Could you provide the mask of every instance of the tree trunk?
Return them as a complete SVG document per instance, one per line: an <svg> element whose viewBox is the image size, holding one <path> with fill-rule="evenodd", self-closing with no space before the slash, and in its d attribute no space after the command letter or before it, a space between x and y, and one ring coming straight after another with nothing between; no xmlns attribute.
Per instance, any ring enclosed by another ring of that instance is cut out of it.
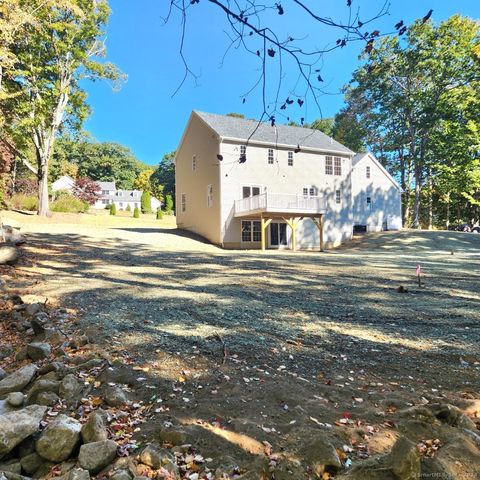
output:
<svg viewBox="0 0 480 480"><path fill-rule="evenodd" d="M419 167L418 163L415 167L415 187L414 192L415 196L414 199L413 216L412 227L417 229L421 228L420 220L421 198L421 191L422 183L421 185L422 178L420 165Z"/></svg>
<svg viewBox="0 0 480 480"><path fill-rule="evenodd" d="M39 161L38 178L38 187L39 191L38 198L39 202L38 207L38 216L48 216L50 212L49 209L48 183L48 167L41 166Z"/></svg>
<svg viewBox="0 0 480 480"><path fill-rule="evenodd" d="M429 167L428 170L428 230L432 230L433 228L433 184L431 167Z"/></svg>
<svg viewBox="0 0 480 480"><path fill-rule="evenodd" d="M447 230L449 229L450 225L450 197L451 193L449 192L448 191L446 198L447 196L447 203L446 222L446 226Z"/></svg>

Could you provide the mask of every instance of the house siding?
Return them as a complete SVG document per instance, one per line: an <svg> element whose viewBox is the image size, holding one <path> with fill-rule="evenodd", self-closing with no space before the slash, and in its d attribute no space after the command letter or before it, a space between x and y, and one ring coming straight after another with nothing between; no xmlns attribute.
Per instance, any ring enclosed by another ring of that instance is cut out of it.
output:
<svg viewBox="0 0 480 480"><path fill-rule="evenodd" d="M367 231L380 231L384 229L397 230L402 228L401 196L399 192L399 188L389 179L383 170L367 153L354 166L352 171L353 181L353 209L352 209L354 225L366 226ZM370 178L367 178L366 171L370 166ZM367 203L367 197L371 200L370 207Z"/></svg>
<svg viewBox="0 0 480 480"><path fill-rule="evenodd" d="M197 116L192 115L185 133L185 139L178 151L175 159L176 177L176 217L178 227L199 234L215 244L221 244L220 213L220 182L219 177L220 163L217 157L219 150L219 141L217 135L201 120ZM207 204L207 189L210 184L213 189L213 200L211 208ZM186 194L186 211L182 212L182 194ZM196 171L192 170L192 156L196 157Z"/></svg>
<svg viewBox="0 0 480 480"><path fill-rule="evenodd" d="M316 187L319 196L325 196L327 211L324 220L324 238L326 245L334 246L352 237L353 225L351 212L352 204L351 169L352 165L350 156L327 154L333 156L340 156L342 160L342 176L325 175L325 154L316 152L301 152L293 154L293 166L288 166L288 152L294 150L286 148L274 148L274 164L268 164L268 150L273 147L249 145L246 152L247 160L244 164L238 163L241 143L225 142L220 144L220 152L223 157L220 172L222 187L221 236L223 245L228 248L260 248L259 242L241 242L241 219L234 217L234 200L242 199L242 185L260 185L271 193L302 194L304 188ZM298 248L318 248L319 242L318 229L310 219L306 219L297 226ZM341 190L341 205L335 202L335 190ZM291 232L287 229L289 244ZM267 239L269 244L269 232L267 232Z"/></svg>

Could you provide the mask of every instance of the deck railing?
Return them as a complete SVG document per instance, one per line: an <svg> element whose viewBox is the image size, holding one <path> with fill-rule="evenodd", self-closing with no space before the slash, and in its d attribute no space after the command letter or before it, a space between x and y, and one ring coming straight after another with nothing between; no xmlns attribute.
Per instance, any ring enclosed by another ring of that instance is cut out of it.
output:
<svg viewBox="0 0 480 480"><path fill-rule="evenodd" d="M323 197L317 196L306 196L299 194L268 193L252 196L235 201L235 214L253 211L278 212L317 213L323 213L325 210L325 202Z"/></svg>

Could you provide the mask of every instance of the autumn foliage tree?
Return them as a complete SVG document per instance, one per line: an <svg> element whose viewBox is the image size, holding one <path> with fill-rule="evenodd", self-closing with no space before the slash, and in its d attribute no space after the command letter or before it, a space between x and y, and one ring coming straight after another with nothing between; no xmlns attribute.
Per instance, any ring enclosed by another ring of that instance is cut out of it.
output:
<svg viewBox="0 0 480 480"><path fill-rule="evenodd" d="M75 180L73 191L73 195L80 200L92 205L101 197L101 189L98 183L94 181L89 178L79 178Z"/></svg>

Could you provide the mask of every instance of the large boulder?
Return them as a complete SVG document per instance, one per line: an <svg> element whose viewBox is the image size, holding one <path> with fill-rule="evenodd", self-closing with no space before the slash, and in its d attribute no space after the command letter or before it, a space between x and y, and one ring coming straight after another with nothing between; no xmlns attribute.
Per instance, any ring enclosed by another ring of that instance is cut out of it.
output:
<svg viewBox="0 0 480 480"><path fill-rule="evenodd" d="M335 448L327 439L321 438L317 438L306 447L305 456L307 463L311 468L315 474L321 478L324 472L331 473L336 473L342 466L340 459Z"/></svg>
<svg viewBox="0 0 480 480"><path fill-rule="evenodd" d="M118 386L111 386L106 389L105 395L105 400L108 405L112 407L118 407L123 405L127 403L128 401L127 397L124 391Z"/></svg>
<svg viewBox="0 0 480 480"><path fill-rule="evenodd" d="M21 458L21 466L24 471L29 475L33 475L46 461L35 452L33 452Z"/></svg>
<svg viewBox="0 0 480 480"><path fill-rule="evenodd" d="M117 444L112 439L81 445L79 456L79 465L93 474L97 473L112 462L116 456L117 450Z"/></svg>
<svg viewBox="0 0 480 480"><path fill-rule="evenodd" d="M21 244L25 242L25 237L21 234L19 230L9 225L2 225L0 233L0 242L3 242L12 244L17 245Z"/></svg>
<svg viewBox="0 0 480 480"><path fill-rule="evenodd" d="M144 464L149 466L154 469L158 469L162 467L171 472L176 470L175 460L175 456L168 450L161 448L155 444L151 444L146 447L142 452L140 456L140 461Z"/></svg>
<svg viewBox="0 0 480 480"><path fill-rule="evenodd" d="M36 451L42 457L53 462L60 462L69 458L77 446L80 441L81 424L77 420L62 414L48 425L36 442Z"/></svg>
<svg viewBox="0 0 480 480"><path fill-rule="evenodd" d="M48 392L52 393L57 394L59 390L60 382L56 380L40 379L35 381L32 386L27 395L27 399L26 400L27 404L38 404L38 399L41 393Z"/></svg>
<svg viewBox="0 0 480 480"><path fill-rule="evenodd" d="M11 392L20 391L27 385L29 384L35 375L37 368L35 364L29 364L13 372L4 379L0 381L0 396L4 395Z"/></svg>
<svg viewBox="0 0 480 480"><path fill-rule="evenodd" d="M17 261L19 257L19 253L17 248L15 246L5 245L0 245L0 265L3 264L13 264Z"/></svg>
<svg viewBox="0 0 480 480"><path fill-rule="evenodd" d="M40 421L41 421L46 411L46 407L37 405L33 405L23 409L5 414L0 417L0 459L4 456L25 439L33 434L38 430Z"/></svg>
<svg viewBox="0 0 480 480"><path fill-rule="evenodd" d="M82 427L81 433L84 444L95 442L107 440L108 436L106 427L102 413L103 412L95 411L90 414L86 423Z"/></svg>
<svg viewBox="0 0 480 480"><path fill-rule="evenodd" d="M415 444L406 438L401 436L394 445L389 455L388 459L391 465L393 472L399 480L408 480L420 478L420 457L419 452Z"/></svg>

